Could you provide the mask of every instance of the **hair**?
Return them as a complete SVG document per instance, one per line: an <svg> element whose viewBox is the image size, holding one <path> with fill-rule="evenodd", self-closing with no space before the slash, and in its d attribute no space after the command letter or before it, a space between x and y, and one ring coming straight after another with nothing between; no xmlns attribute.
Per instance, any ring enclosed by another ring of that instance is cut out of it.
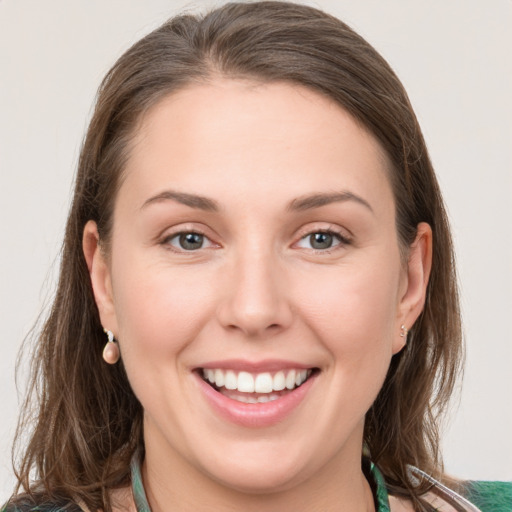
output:
<svg viewBox="0 0 512 512"><path fill-rule="evenodd" d="M29 441L19 460L13 455L18 483L15 493L23 492L47 500L81 499L91 509L112 510L108 491L130 484L129 464L135 451L143 448L143 409L131 389L122 361L113 366L104 364L101 354L105 341L82 248L83 229L88 220L96 221L101 245L108 254L115 196L120 186L132 139L145 113L165 96L194 84L208 83L219 77L254 80L261 83L286 82L302 85L335 101L372 134L386 152L390 163L389 177L395 198L397 235L405 258L421 221L429 224L433 231L433 264L423 312L409 332L407 346L393 358L382 389L366 416L364 444L384 475L392 493L410 497L418 510L428 510L419 497L427 486L409 475L407 465L417 466L438 478L443 478L438 425L461 368L462 348L458 294L451 237L445 208L421 130L402 84L384 59L364 39L338 19L314 8L290 3L272 2L229 3L202 16L185 14L174 17L132 46L115 64L100 85L95 108L81 151L72 204L65 231L59 281L53 305L34 349L31 378L26 401L17 432L18 444L26 429L31 429Z"/></svg>

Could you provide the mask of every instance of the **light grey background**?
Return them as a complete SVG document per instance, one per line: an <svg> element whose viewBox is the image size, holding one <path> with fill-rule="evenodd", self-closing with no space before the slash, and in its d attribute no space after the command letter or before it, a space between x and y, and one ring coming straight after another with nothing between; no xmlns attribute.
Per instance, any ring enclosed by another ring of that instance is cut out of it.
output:
<svg viewBox="0 0 512 512"><path fill-rule="evenodd" d="M512 2L508 0L424 0L320 0L311 3L339 16L366 37L389 61L405 84L422 125L452 219L459 265L468 354L464 389L443 442L447 470L459 477L485 479L512 479L512 337L510 325L512 314L512 58ZM179 0L0 0L0 405L0 501L11 492L10 448L19 404L14 383L14 369L17 350L52 291L58 267L58 255L78 153L100 79L128 46L177 11L207 7L214 2L185 3Z"/></svg>

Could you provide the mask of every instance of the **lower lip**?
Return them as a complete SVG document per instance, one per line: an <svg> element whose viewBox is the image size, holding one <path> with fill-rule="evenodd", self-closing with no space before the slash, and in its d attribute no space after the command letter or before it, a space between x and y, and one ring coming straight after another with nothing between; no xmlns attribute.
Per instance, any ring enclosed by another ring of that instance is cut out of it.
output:
<svg viewBox="0 0 512 512"><path fill-rule="evenodd" d="M282 421L294 411L300 404L312 386L317 376L316 372L311 376L299 387L275 400L263 403L249 404L237 401L229 398L217 391L207 383L196 373L197 379L202 392L213 409L222 417L230 422L246 427L257 428L272 426Z"/></svg>

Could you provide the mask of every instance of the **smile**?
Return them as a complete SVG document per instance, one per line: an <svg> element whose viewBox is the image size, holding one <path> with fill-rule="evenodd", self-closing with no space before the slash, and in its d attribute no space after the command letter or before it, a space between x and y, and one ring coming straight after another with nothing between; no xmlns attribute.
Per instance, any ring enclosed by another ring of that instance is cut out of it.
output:
<svg viewBox="0 0 512 512"><path fill-rule="evenodd" d="M201 369L202 378L225 396L236 401L247 403L263 403L275 400L302 385L313 374L313 369L289 369L272 372L252 373L245 371L224 370L219 368L215 369Z"/></svg>

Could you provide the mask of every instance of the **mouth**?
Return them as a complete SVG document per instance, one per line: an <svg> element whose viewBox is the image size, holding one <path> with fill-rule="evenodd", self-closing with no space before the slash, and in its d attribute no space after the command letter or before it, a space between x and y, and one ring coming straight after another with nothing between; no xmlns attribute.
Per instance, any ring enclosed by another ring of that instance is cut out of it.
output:
<svg viewBox="0 0 512 512"><path fill-rule="evenodd" d="M197 371L200 377L216 391L225 397L246 404L259 404L274 401L288 395L304 384L320 370L316 368L290 368L269 372L252 373L247 371L236 371L231 369L213 368L199 368Z"/></svg>

